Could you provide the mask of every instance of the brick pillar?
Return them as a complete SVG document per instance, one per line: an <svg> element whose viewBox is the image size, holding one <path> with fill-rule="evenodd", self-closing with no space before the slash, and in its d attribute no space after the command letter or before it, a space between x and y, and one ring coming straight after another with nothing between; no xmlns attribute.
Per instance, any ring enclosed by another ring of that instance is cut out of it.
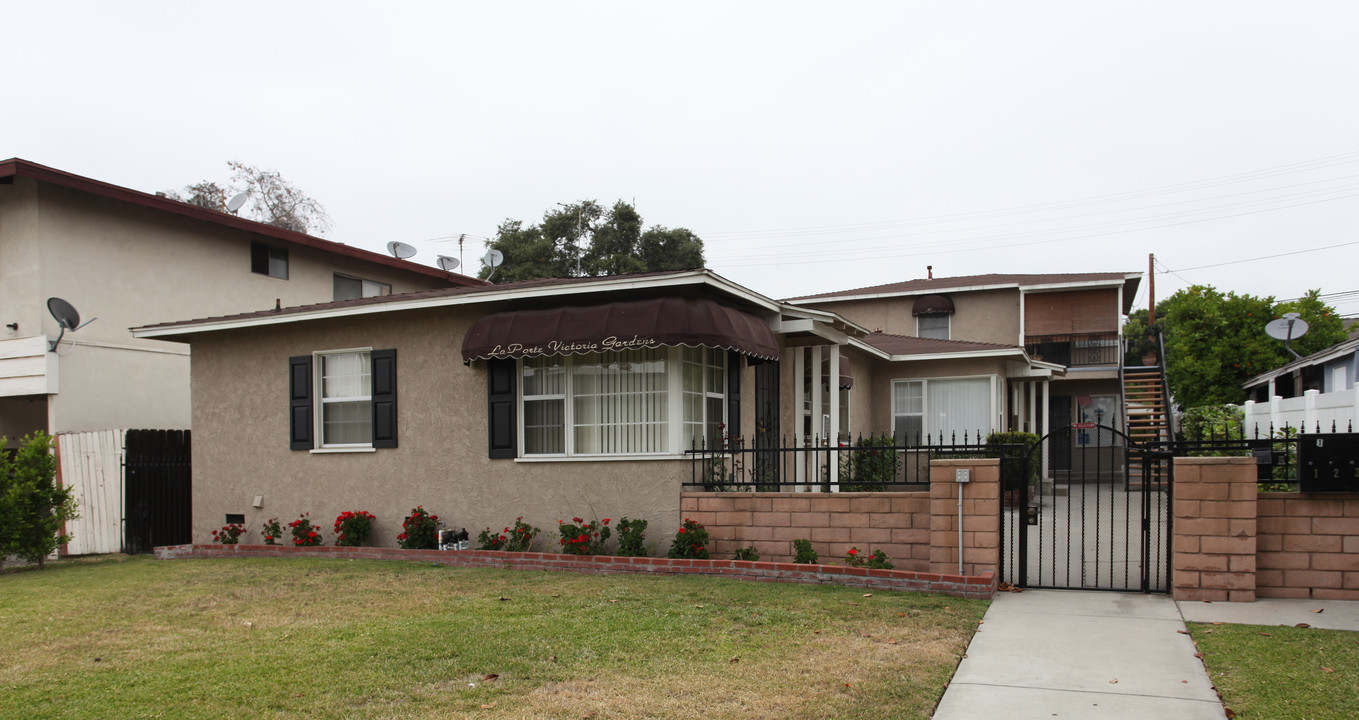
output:
<svg viewBox="0 0 1359 720"><path fill-rule="evenodd" d="M962 539L963 545L963 575L978 575L999 570L1000 522L1000 471L999 459L935 459L930 463L930 573L958 575L958 491L963 493ZM957 469L971 469L970 483L955 483Z"/></svg>
<svg viewBox="0 0 1359 720"><path fill-rule="evenodd" d="M1257 504L1256 464L1252 457L1176 457L1174 461L1172 575L1173 595L1176 600L1254 602L1256 594Z"/></svg>

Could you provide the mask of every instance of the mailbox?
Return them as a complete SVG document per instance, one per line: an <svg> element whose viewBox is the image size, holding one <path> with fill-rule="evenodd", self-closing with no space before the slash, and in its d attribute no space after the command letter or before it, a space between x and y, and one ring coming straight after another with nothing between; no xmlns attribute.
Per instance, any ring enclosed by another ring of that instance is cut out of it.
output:
<svg viewBox="0 0 1359 720"><path fill-rule="evenodd" d="M1303 434L1298 437L1298 468L1299 490L1303 492L1359 492L1359 433L1330 433L1326 434Z"/></svg>

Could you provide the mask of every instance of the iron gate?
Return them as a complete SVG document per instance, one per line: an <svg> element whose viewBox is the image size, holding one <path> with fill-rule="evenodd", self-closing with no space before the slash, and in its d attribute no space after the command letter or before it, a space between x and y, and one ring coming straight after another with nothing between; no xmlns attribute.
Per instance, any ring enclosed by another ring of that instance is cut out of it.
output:
<svg viewBox="0 0 1359 720"><path fill-rule="evenodd" d="M1002 580L1021 587L1154 592L1168 592L1170 585L1170 542L1172 517L1173 455L1140 446L1116 429L1091 423L1078 423L1051 432L1037 443L1023 462L1003 460L1002 472ZM1054 467L1052 457L1070 458L1065 467Z"/></svg>
<svg viewBox="0 0 1359 720"><path fill-rule="evenodd" d="M124 528L123 551L129 554L150 553L155 546L185 544L191 542L191 432L187 430L128 430L125 437L124 468Z"/></svg>

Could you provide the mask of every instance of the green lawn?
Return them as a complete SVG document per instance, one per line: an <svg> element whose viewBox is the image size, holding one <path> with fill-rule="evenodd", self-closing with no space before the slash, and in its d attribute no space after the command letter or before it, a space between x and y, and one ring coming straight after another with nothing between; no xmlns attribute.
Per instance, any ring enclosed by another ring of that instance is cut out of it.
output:
<svg viewBox="0 0 1359 720"><path fill-rule="evenodd" d="M1231 709L1238 720L1329 720L1341 718L1359 718L1359 633L1343 631L1291 627L1188 623L1189 628L1227 708Z"/></svg>
<svg viewBox="0 0 1359 720"><path fill-rule="evenodd" d="M837 587L753 583L702 577L590 576L565 573L456 569L413 563L319 559L183 560L115 557L96 561L61 561L46 569L0 574L0 717L123 718L394 718L423 717L552 718L929 718L987 603L912 593L873 593Z"/></svg>

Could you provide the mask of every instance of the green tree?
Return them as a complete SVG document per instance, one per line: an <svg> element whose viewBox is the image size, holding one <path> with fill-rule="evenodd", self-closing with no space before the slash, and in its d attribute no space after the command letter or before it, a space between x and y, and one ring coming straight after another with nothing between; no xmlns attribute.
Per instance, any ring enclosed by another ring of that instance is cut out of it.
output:
<svg viewBox="0 0 1359 720"><path fill-rule="evenodd" d="M504 261L493 277L498 281L515 281L546 277L605 276L630 273L698 268L704 265L703 242L697 235L684 228L670 229L658 226L643 230L643 219L632 205L620 200L607 210L594 201L588 200L547 210L540 224L526 226L521 221L509 219L502 223L488 246L503 253ZM479 276L485 279L491 276L490 268L483 268Z"/></svg>
<svg viewBox="0 0 1359 720"><path fill-rule="evenodd" d="M1302 356L1314 352L1346 339L1342 324L1334 310L1318 300L1319 290L1310 291L1303 299L1290 303L1276 303L1273 298L1222 292L1211 286L1196 285L1181 290L1157 304L1157 325L1164 336L1167 379L1177 403L1188 408L1206 405L1239 404L1246 399L1241 384L1252 377L1280 366L1293 359L1286 351L1282 342L1270 338L1264 331L1265 324L1286 312L1299 312L1311 328L1306 336L1292 344ZM1131 315L1125 327L1132 356L1141 355L1145 344L1147 311L1141 309Z"/></svg>
<svg viewBox="0 0 1359 720"><path fill-rule="evenodd" d="M47 557L60 545L71 540L62 530L66 521L78 517L72 489L57 487L55 483L56 465L51 438L39 431L35 436L24 437L21 448L11 457L8 453L0 454L0 559L12 555L42 567ZM0 448L5 444L4 438L0 438Z"/></svg>

